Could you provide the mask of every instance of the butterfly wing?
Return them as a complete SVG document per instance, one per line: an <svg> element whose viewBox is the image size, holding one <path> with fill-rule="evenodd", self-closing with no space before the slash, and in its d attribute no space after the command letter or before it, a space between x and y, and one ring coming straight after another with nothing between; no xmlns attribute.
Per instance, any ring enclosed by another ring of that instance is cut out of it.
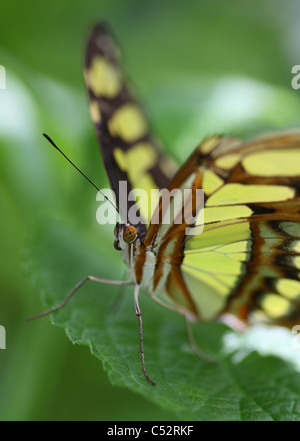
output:
<svg viewBox="0 0 300 441"><path fill-rule="evenodd" d="M300 133L289 133L280 135L261 137L245 143L233 138L215 137L205 140L195 151L171 181L169 189L196 186L204 190L204 229L201 235L186 235L184 229L171 223L167 229L165 225L151 223L144 243L156 250L160 262L169 261L171 269L166 284L167 295L177 304L179 312L205 320L211 320L224 313L229 313L246 322L254 319L289 326L297 322L300 317L300 280ZM203 222L199 216L194 225Z"/></svg>
<svg viewBox="0 0 300 441"><path fill-rule="evenodd" d="M94 124L105 166L112 188L115 193L122 217L127 221L127 211L136 201L137 189L145 190L148 197L145 201L151 200L150 195L151 189L167 187L175 171L174 162L162 154L157 143L151 135L148 122L144 113L127 85L126 76L121 67L121 55L114 38L107 24L99 23L92 31L88 40L86 51L85 70L85 80L89 96L91 118ZM149 206L144 204L144 200L140 200L139 207L142 216L147 220ZM125 182L127 187L124 199L119 197L119 185L121 181ZM123 200L125 200L133 189L133 200L123 208ZM146 231L146 225L140 225L140 230Z"/></svg>

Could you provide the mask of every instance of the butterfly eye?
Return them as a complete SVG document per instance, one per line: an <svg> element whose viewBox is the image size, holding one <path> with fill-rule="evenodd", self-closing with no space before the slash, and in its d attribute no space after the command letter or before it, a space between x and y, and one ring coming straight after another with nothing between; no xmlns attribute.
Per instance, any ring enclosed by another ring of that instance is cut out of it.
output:
<svg viewBox="0 0 300 441"><path fill-rule="evenodd" d="M129 225L124 229L123 238L126 243L133 243L135 240L137 236L137 231L135 227L131 225Z"/></svg>

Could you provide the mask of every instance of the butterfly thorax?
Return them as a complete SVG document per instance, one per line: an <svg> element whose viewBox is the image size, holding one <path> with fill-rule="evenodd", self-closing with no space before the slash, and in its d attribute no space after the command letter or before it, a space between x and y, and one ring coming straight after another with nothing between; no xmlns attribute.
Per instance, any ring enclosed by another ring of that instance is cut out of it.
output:
<svg viewBox="0 0 300 441"><path fill-rule="evenodd" d="M130 280L134 283L139 283L144 290L151 295L164 284L169 272L169 267L168 263L165 264L164 273L158 286L154 289L153 283L157 261L157 251L150 246L145 246L142 235L136 229L136 235L134 232L135 227L128 223L123 222L121 223L117 223L115 230L115 248L121 252L123 261L124 261Z"/></svg>
<svg viewBox="0 0 300 441"><path fill-rule="evenodd" d="M177 266L167 254L161 259L159 248L147 243L144 239L143 235L138 232L135 239L129 244L124 238L128 240L128 236L124 233L130 224L126 223L117 223L115 230L115 248L121 252L123 261L124 261L129 278L134 284L138 283L144 292L148 294L153 300L174 311L181 313L191 320L197 319L197 313L190 301L185 299L181 300L169 295L173 292L177 293L178 289L177 270Z"/></svg>

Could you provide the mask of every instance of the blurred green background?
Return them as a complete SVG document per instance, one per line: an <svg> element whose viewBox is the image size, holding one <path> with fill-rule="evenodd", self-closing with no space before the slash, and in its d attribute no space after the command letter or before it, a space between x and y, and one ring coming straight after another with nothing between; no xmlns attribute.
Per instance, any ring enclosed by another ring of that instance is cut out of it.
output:
<svg viewBox="0 0 300 441"><path fill-rule="evenodd" d="M292 66L300 63L300 3L296 0L281 1L237 0L222 1L138 0L57 1L52 3L34 0L29 3L13 0L0 7L0 64L6 68L6 90L0 90L0 197L1 205L0 228L1 263L0 324L5 326L7 334L7 350L0 350L0 420L92 420L161 420L174 418L138 395L121 388L111 386L99 361L91 356L87 348L72 345L62 330L51 325L49 318L34 322L25 322L26 317L44 309L39 294L32 286L27 267L27 252L32 234L37 236L40 223L58 219L69 225L80 226L85 236L97 247L99 254L99 277L120 278L123 272L120 257L113 249L112 226L102 227L95 223L96 204L94 191L48 146L40 133L47 132L98 186L108 187L107 180L90 120L82 75L84 46L90 26L101 19L108 19L123 46L128 71L150 116L155 132L166 142L166 149L181 163L204 136L224 132L246 137L263 131L299 125L300 105L300 92L291 88Z"/></svg>

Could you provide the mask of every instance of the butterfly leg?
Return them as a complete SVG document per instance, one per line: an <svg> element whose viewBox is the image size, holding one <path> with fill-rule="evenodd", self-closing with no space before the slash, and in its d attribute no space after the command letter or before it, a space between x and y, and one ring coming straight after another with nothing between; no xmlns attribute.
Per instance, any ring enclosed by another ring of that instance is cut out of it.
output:
<svg viewBox="0 0 300 441"><path fill-rule="evenodd" d="M120 285L118 291L118 292L116 297L110 306L110 312L113 313L117 313L123 301L126 287L127 285ZM122 279L126 277L126 271L125 269Z"/></svg>
<svg viewBox="0 0 300 441"><path fill-rule="evenodd" d="M143 335L142 316L141 311L139 305L139 301L138 296L139 298L139 293L140 285L136 283L135 287L134 296L134 300L136 315L138 316L139 324L139 329L140 345L140 349L142 366L142 370L145 377L152 385L156 385L156 383L152 381L148 374L147 373L145 367L144 354Z"/></svg>
<svg viewBox="0 0 300 441"><path fill-rule="evenodd" d="M27 318L27 320L31 320L45 316L54 312L64 307L65 305L70 299L87 281L91 281L99 283L109 284L116 285L125 285L134 284L130 281L117 281L102 279L92 276L87 276L87 277L81 280L69 293L60 304L42 313L31 316Z"/></svg>
<svg viewBox="0 0 300 441"><path fill-rule="evenodd" d="M197 344L194 339L191 327L189 322L186 317L185 319L186 331L187 331L188 339L191 346L196 355L202 360L208 363L217 363L217 361L207 356L202 352Z"/></svg>

